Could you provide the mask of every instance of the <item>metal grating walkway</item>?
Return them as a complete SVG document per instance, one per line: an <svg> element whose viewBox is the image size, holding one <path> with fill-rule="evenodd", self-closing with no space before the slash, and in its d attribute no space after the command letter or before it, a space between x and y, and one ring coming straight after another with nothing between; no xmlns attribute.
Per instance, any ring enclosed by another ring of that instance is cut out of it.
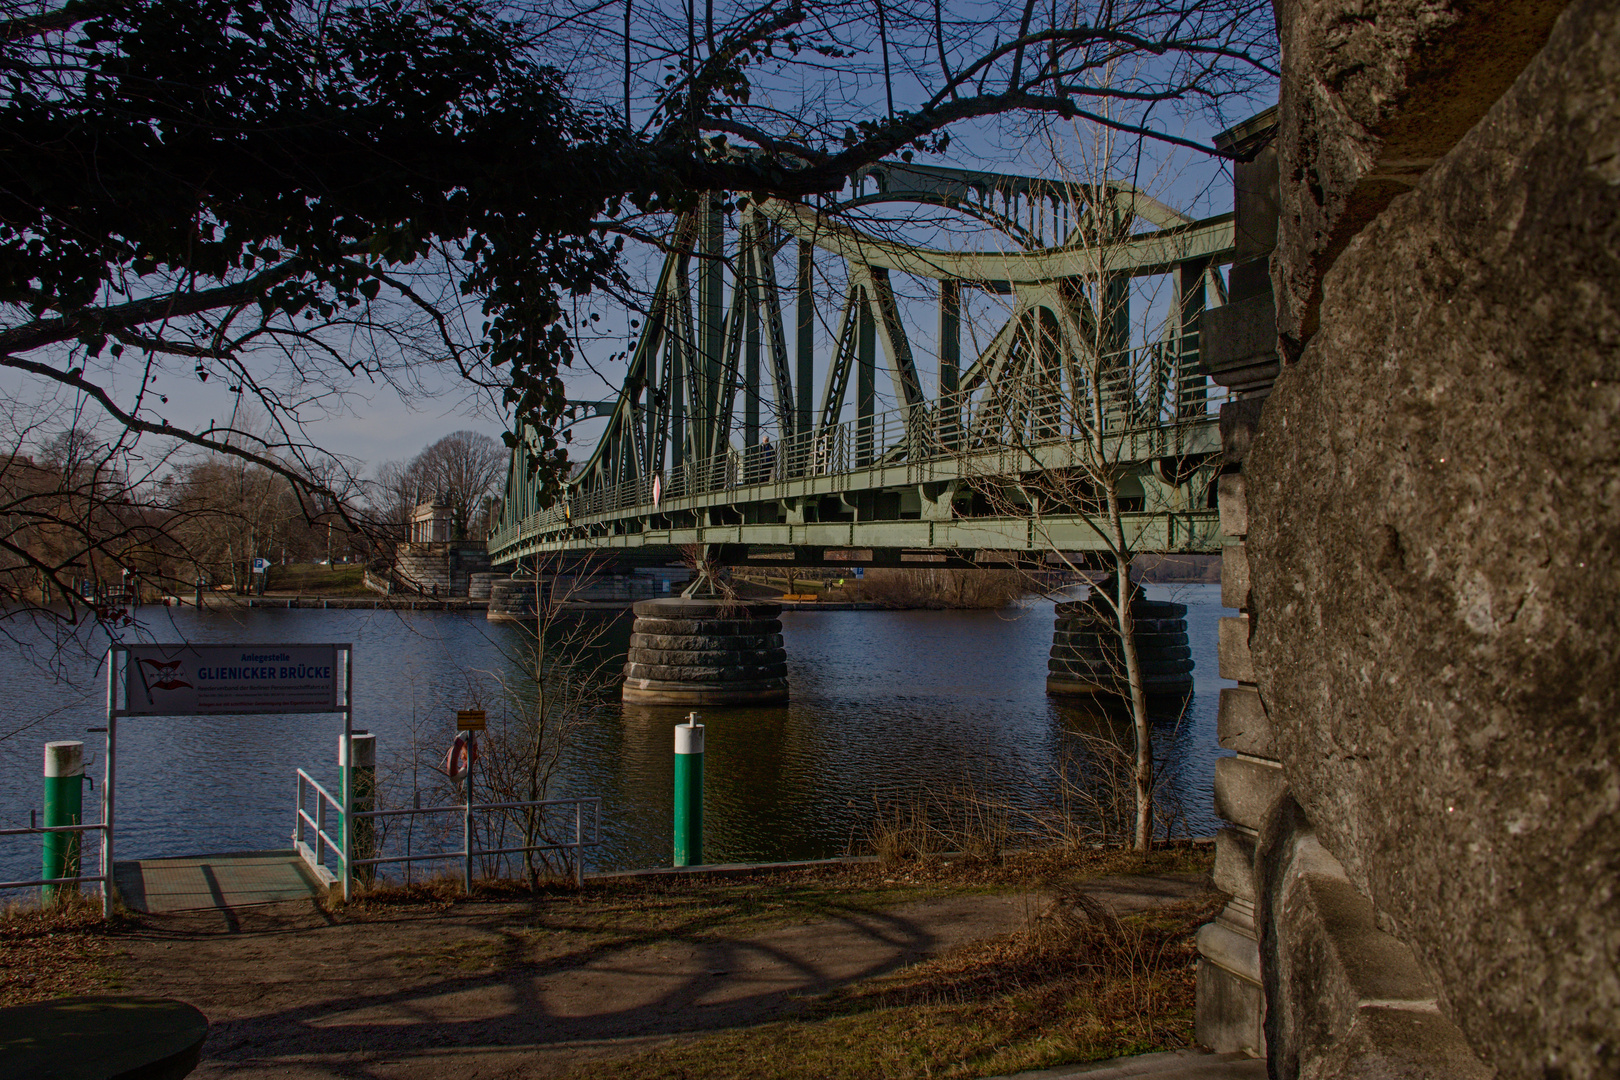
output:
<svg viewBox="0 0 1620 1080"><path fill-rule="evenodd" d="M115 866L115 882L125 905L136 912L157 913L237 907L313 898L323 889L294 851L262 851L117 862Z"/></svg>

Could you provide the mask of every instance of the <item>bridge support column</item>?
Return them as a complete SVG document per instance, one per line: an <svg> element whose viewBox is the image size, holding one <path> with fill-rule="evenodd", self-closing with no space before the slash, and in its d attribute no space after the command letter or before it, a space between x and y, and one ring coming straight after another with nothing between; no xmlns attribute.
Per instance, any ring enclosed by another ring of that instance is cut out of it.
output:
<svg viewBox="0 0 1620 1080"><path fill-rule="evenodd" d="M1129 690L1117 619L1111 606L1094 591L1086 600L1058 603L1047 680L1047 693L1111 699L1128 698ZM1150 699L1184 699L1191 694L1193 665L1186 630L1185 605L1143 599L1139 586L1133 585L1131 611L1134 619L1137 650L1145 688ZM1096 588L1111 592L1115 588L1112 577Z"/></svg>
<svg viewBox="0 0 1620 1080"><path fill-rule="evenodd" d="M789 698L785 651L781 634L780 605L697 597L673 597L637 602L634 607L636 617L626 664L623 700L630 702L679 705L750 704L783 702Z"/></svg>

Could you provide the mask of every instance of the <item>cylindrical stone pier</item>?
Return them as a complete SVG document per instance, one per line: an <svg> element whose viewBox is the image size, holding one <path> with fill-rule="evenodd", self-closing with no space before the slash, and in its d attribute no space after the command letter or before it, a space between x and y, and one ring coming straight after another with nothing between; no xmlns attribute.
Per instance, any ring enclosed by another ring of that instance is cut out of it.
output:
<svg viewBox="0 0 1620 1080"><path fill-rule="evenodd" d="M1057 604L1053 640L1048 667L1047 693L1116 700L1129 698L1129 687L1117 619L1112 605L1096 593L1096 589L1113 590L1111 581L1096 586L1088 599ZM1193 690L1193 667L1187 633L1185 605L1142 598L1140 587L1133 586L1131 610L1144 689L1150 699L1185 699Z"/></svg>
<svg viewBox="0 0 1620 1080"><path fill-rule="evenodd" d="M84 776L83 745L81 741L46 742L44 749L43 826L49 829L82 825L82 797ZM83 833L62 832L42 834L42 878L55 879L79 876ZM42 889L42 900L47 906L55 900L59 892L77 893L78 885L45 885Z"/></svg>
<svg viewBox="0 0 1620 1080"><path fill-rule="evenodd" d="M778 604L672 597L637 602L622 694L625 701L654 704L699 705L767 703L787 701L789 690Z"/></svg>

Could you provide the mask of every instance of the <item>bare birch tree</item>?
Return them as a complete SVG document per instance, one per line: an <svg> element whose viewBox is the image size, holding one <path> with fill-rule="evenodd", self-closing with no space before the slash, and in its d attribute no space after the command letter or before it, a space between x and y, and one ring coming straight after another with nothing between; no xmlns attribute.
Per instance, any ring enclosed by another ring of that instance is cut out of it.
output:
<svg viewBox="0 0 1620 1080"><path fill-rule="evenodd" d="M1085 210L1063 246L1089 254L1090 273L1016 292L1007 323L960 391L971 415L959 455L970 486L986 500L993 514L1027 519L1038 546L1074 574L1107 576L1092 588L1092 614L1118 636L1119 652L1115 687L1130 714L1134 733L1135 847L1145 850L1153 836L1155 779L1148 679L1136 629L1142 590L1131 581L1131 565L1145 538L1142 511L1188 510L1205 505L1207 493L1190 487L1171 445L1160 460L1172 462L1163 478L1143 468L1135 441L1174 429L1176 421L1204 413L1202 379L1193 374L1180 293L1165 304L1151 293L1136 298L1145 309L1165 311L1162 328L1144 344L1133 344L1132 279L1109 270L1108 250L1128 240L1147 214L1149 199L1134 183L1109 183L1105 169L1122 161L1110 136L1093 143L1091 168L1070 180L1084 191ZM1056 519L1083 522L1085 536L1060 535ZM1180 287L1204 290L1203 275ZM1091 549L1091 559L1076 554L1078 548Z"/></svg>

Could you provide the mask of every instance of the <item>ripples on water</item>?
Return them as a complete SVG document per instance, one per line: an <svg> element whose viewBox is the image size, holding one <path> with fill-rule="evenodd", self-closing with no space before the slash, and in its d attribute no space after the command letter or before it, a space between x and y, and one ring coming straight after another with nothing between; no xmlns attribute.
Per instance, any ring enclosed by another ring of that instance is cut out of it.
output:
<svg viewBox="0 0 1620 1080"><path fill-rule="evenodd" d="M793 698L785 707L699 710L707 729L706 853L711 861L775 860L842 855L878 801L966 782L981 794L1035 810L1053 803L1056 762L1077 750L1075 734L1096 724L1043 690L1053 622L1049 601L998 612L787 612L783 618ZM119 726L118 858L286 847L292 824L295 768L333 781L340 717L268 716L122 720ZM153 639L210 642L352 641L355 646L355 725L377 734L380 762L402 754L412 737L446 746L454 733L453 709L465 703L461 670L501 668L503 650L522 643L517 629L458 614L372 611L260 610L221 613L143 609ZM603 795L605 844L589 858L593 869L667 865L670 855L672 725L684 718L683 709L613 705L570 746L555 795ZM104 723L104 677L89 658L68 659L69 681L54 681L10 645L0 655L0 734L33 722L27 730L0 742L0 822L23 826L39 800L42 743L55 739L84 738L99 797L103 737L84 730ZM1156 753L1173 775L1193 834L1214 832L1211 788L1218 692L1215 649L1218 585L1148 587L1149 597L1186 603L1196 692L1184 716L1156 724ZM38 846L31 838L2 838L0 873L11 879L38 871Z"/></svg>

